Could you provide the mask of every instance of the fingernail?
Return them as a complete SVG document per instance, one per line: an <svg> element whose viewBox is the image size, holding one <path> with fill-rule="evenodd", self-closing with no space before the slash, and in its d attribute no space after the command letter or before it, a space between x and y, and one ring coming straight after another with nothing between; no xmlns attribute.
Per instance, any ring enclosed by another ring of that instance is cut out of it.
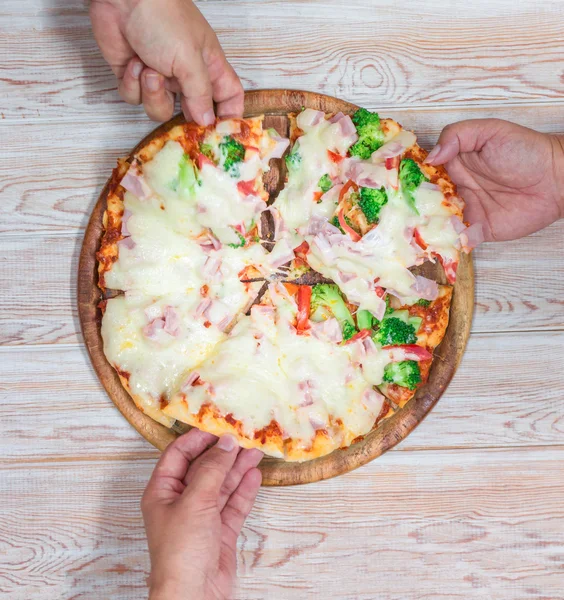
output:
<svg viewBox="0 0 564 600"><path fill-rule="evenodd" d="M203 122L204 126L208 126L213 124L215 121L215 115L213 109L209 109L203 116Z"/></svg>
<svg viewBox="0 0 564 600"><path fill-rule="evenodd" d="M158 91L161 83L161 76L154 73L150 73L145 76L145 84L148 90L154 92Z"/></svg>
<svg viewBox="0 0 564 600"><path fill-rule="evenodd" d="M134 61L131 69L131 73L134 78L137 79L140 77L143 67L143 63L137 60L135 61Z"/></svg>
<svg viewBox="0 0 564 600"><path fill-rule="evenodd" d="M438 156L441 150L441 145L437 144L431 151L427 157L424 161L424 163L429 163Z"/></svg>
<svg viewBox="0 0 564 600"><path fill-rule="evenodd" d="M223 435L217 443L217 447L222 450L229 452L235 448L237 444L235 438L230 435Z"/></svg>

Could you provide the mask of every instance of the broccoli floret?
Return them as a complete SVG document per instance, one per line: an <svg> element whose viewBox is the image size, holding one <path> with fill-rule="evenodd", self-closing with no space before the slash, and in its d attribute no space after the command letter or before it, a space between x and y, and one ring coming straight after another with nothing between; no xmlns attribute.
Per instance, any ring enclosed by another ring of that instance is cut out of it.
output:
<svg viewBox="0 0 564 600"><path fill-rule="evenodd" d="M385 318L392 314L395 310L390 304L390 297L388 296L386 296L385 300L386 304L386 308L384 318Z"/></svg>
<svg viewBox="0 0 564 600"><path fill-rule="evenodd" d="M179 172L177 189L180 196L185 198L185 197L189 196L196 182L196 178L194 170L193 164L188 155L184 154L179 163Z"/></svg>
<svg viewBox="0 0 564 600"><path fill-rule="evenodd" d="M407 323L400 319L395 317L389 317L383 319L377 332L374 337L374 341L384 346L414 344L417 340L415 328L411 324Z"/></svg>
<svg viewBox="0 0 564 600"><path fill-rule="evenodd" d="M329 221L330 224L339 229L342 234L346 234L342 227L340 223L337 215L334 215ZM349 218L346 214L344 218L346 223L351 228L356 230L352 222Z"/></svg>
<svg viewBox="0 0 564 600"><path fill-rule="evenodd" d="M333 187L333 184L328 174L324 174L320 179L318 183L318 186L322 192L326 192Z"/></svg>
<svg viewBox="0 0 564 600"><path fill-rule="evenodd" d="M387 383L393 383L411 390L415 389L421 381L421 375L419 366L417 361L407 360L390 364L385 367L384 372L383 381Z"/></svg>
<svg viewBox="0 0 564 600"><path fill-rule="evenodd" d="M238 243L231 243L227 245L232 248L237 248L245 246L246 242L246 240L244 236L239 232L235 230L234 231L239 238L240 242Z"/></svg>
<svg viewBox="0 0 564 600"><path fill-rule="evenodd" d="M371 312L367 310L359 310L356 315L358 329L360 330L367 329L371 329L374 322L374 318Z"/></svg>
<svg viewBox="0 0 564 600"><path fill-rule="evenodd" d="M343 298L337 285L333 284L319 284L314 286L312 290L311 307L311 314L320 308L325 309L333 315L339 322L341 326L343 338L345 341L349 339L357 332L353 318Z"/></svg>
<svg viewBox="0 0 564 600"><path fill-rule="evenodd" d="M238 174L238 170L236 167L237 163L243 161L245 154L245 147L231 136L225 136L219 146L220 153L223 159L223 166L224 170L233 174Z"/></svg>
<svg viewBox="0 0 564 600"><path fill-rule="evenodd" d="M430 300L420 299L416 302L416 305L424 307L428 307L431 303L431 301Z"/></svg>
<svg viewBox="0 0 564 600"><path fill-rule="evenodd" d="M285 160L287 167L290 172L295 171L298 169L302 161L302 157L298 150L298 144L296 143L292 149L292 150L287 156L286 154Z"/></svg>
<svg viewBox="0 0 564 600"><path fill-rule="evenodd" d="M352 118L353 123L355 124L359 139L349 150L352 156L357 156L364 160L369 159L372 153L384 144L384 134L380 126L380 119L378 113L373 113L363 108L355 112Z"/></svg>
<svg viewBox="0 0 564 600"><path fill-rule="evenodd" d="M342 324L342 333L343 341L347 341L353 337L358 332L356 328L354 326L347 322L346 322Z"/></svg>
<svg viewBox="0 0 564 600"><path fill-rule="evenodd" d="M388 197L384 187L377 189L362 187L361 186L358 200L358 204L367 219L368 223L372 224L378 222L380 212L382 208L388 201Z"/></svg>
<svg viewBox="0 0 564 600"><path fill-rule="evenodd" d="M340 224L337 215L335 215L330 219L329 223L335 227L337 227L343 234L345 233Z"/></svg>
<svg viewBox="0 0 564 600"><path fill-rule="evenodd" d="M395 310L391 315L392 317L397 318L412 326L417 334L421 326L423 319L420 317L414 316L410 316L409 310Z"/></svg>
<svg viewBox="0 0 564 600"><path fill-rule="evenodd" d="M215 163L216 162L216 158L215 158L212 146L210 144L202 143L200 145L200 152Z"/></svg>
<svg viewBox="0 0 564 600"><path fill-rule="evenodd" d="M364 128L371 128L380 131L380 119L378 113L373 113L364 108L359 108L352 117L352 120L356 127L359 134L364 132ZM360 128L363 131L359 131Z"/></svg>
<svg viewBox="0 0 564 600"><path fill-rule="evenodd" d="M419 214L415 205L415 191L423 181L429 181L427 177L424 175L419 166L413 159L403 159L400 164L399 175L399 179L404 196L416 214Z"/></svg>

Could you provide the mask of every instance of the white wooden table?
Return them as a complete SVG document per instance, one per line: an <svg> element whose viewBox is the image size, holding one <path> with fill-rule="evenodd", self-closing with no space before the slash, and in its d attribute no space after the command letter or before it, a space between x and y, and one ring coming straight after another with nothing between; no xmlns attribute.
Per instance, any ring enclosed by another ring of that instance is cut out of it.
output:
<svg viewBox="0 0 564 600"><path fill-rule="evenodd" d="M114 79L91 38L86 0L2 0L0 7L0 453L0 596L9 600L144 599L148 560L138 501L158 455L117 412L98 383L81 342L75 297L77 258L88 215L115 161L153 127L140 109L120 103ZM420 428L393 451L358 471L327 482L289 489L263 489L241 538L239 600L332 598L345 599L563 599L564 591L564 226L564 221L514 244L485 245L476 252L477 306L472 335L463 364L445 396ZM247 88L290 87L325 92L382 112L416 131L423 146L430 147L445 124L461 118L499 116L549 132L564 132L564 2L556 0L387 0L208 1L199 3Z"/></svg>

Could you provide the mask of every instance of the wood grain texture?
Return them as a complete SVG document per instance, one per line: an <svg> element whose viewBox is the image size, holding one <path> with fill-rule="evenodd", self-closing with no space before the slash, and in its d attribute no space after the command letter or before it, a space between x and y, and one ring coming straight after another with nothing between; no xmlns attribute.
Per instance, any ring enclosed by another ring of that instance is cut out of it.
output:
<svg viewBox="0 0 564 600"><path fill-rule="evenodd" d="M446 9L443 1L354 0L345 3L338 0L256 1L227 2L215 0L196 2L218 34L227 55L247 89L282 87L314 90L365 105L385 107L428 107L438 105L488 105L494 102L561 102L564 85L561 58L564 48L564 6L558 1L521 0L517 2L480 0L470 3L463 0L452 0ZM0 54L3 66L4 97L11 100L3 103L3 113L10 120L83 116L95 111L101 114L115 113L119 101L113 76L100 55L91 34L86 2L52 0L39 11L34 1L4 0L1 21ZM119 110L124 115L137 113L136 108L123 106ZM39 94L25 93L31 84Z"/></svg>
<svg viewBox="0 0 564 600"><path fill-rule="evenodd" d="M400 451L418 451L446 448L504 448L562 444L564 440L561 376L564 332L538 332L526 334L475 334L471 336L461 365L447 391L423 425L396 447ZM125 421L105 393L94 373L85 350L74 345L57 345L49 346L24 346L0 349L0 420L3 434L0 438L0 456L14 464L33 462L37 460L100 460L118 455L129 457L156 457L159 453ZM492 363L492 351L497 359Z"/></svg>
<svg viewBox="0 0 564 600"><path fill-rule="evenodd" d="M532 449L466 452L443 450L419 454L395 452L342 478L296 488L262 489L239 543L240 586L235 600L280 600L334 598L341 600L469 599L508 600L534 599L561 600L564 562L564 531L557 526L564 518L564 449ZM35 464L24 479L18 466L0 468L0 544L3 566L0 572L0 593L11 600L94 600L100 598L123 600L146 598L147 554L138 501L155 460L128 462L110 460L79 464L83 476L78 478L68 463Z"/></svg>
<svg viewBox="0 0 564 600"><path fill-rule="evenodd" d="M86 0L3 0L0 4L0 194L0 345L19 344L0 348L0 596L14 600L137 600L144 597L148 560L137 504L158 453L128 425L106 396L77 343L74 282L69 283L88 216L110 169L152 126L139 107L126 106L118 99L115 80L91 39ZM458 375L424 425L381 459L343 477L307 487L263 489L240 542L240 600L300 600L323 597L350 600L562 600L564 596L562 477L562 333L537 330L563 328L563 223L520 242L484 246L476 252L477 300L474 330L492 333L472 336ZM286 86L321 91L382 112L417 132L420 143L429 149L445 124L465 118L500 117L548 132L563 132L563 3L559 0L482 0L468 1L323 0L209 0L197 3L216 30L247 89Z"/></svg>
<svg viewBox="0 0 564 600"><path fill-rule="evenodd" d="M337 476L357 468L378 457L407 436L423 419L441 397L459 365L470 333L474 304L474 274L471 256L462 254L458 265L456 282L450 308L450 320L443 341L434 352L434 361L427 381L407 405L366 435L362 440L344 449L340 449L314 460L297 463L265 456L260 466L263 477L263 485L291 485L309 483ZM114 367L105 359L101 334L101 312L98 306L101 297L98 282L96 253L99 249L103 231L102 219L111 182L109 179L94 208L85 234L78 267L78 312L85 344L97 375L113 402L135 429L156 447L163 451L177 436L171 429L154 421L135 405L133 400L123 387ZM351 115L358 107L338 99L310 92L290 90L266 90L245 93L245 117L265 115L264 127L270 127L276 124L286 133L286 115L306 107L330 113L344 112ZM128 157L129 161L155 138L184 121L182 114L157 128L136 146ZM444 277L437 268L435 276Z"/></svg>

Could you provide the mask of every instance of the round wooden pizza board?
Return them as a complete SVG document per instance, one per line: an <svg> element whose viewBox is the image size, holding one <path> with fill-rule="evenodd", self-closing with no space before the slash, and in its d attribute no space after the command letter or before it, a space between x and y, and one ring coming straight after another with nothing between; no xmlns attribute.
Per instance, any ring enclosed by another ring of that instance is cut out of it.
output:
<svg viewBox="0 0 564 600"><path fill-rule="evenodd" d="M449 325L444 339L436 351L428 382L409 403L359 442L348 448L308 462L298 463L265 457L260 465L263 476L263 485L290 485L308 483L330 478L358 468L379 456L405 438L427 415L442 395L459 365L470 333L474 300L474 276L471 256L462 255L452 301ZM97 282L97 266L96 255L103 231L102 221L108 188L106 184L91 215L86 231L80 256L78 279L78 308L84 339L96 373L111 399L128 421L154 446L162 450L179 435L154 421L139 410L121 384L115 371L105 358L100 330L101 314L98 305L101 298ZM265 127L274 127L282 134L288 134L287 114L308 107L327 112L353 113L359 107L344 101L317 93L289 90L257 90L245 94L245 117L266 114ZM271 194L276 194L284 183L274 168L265 179L265 185ZM155 135L181 122L183 118L178 116L169 122L159 127L132 150L131 157ZM437 271L438 279L444 276Z"/></svg>

